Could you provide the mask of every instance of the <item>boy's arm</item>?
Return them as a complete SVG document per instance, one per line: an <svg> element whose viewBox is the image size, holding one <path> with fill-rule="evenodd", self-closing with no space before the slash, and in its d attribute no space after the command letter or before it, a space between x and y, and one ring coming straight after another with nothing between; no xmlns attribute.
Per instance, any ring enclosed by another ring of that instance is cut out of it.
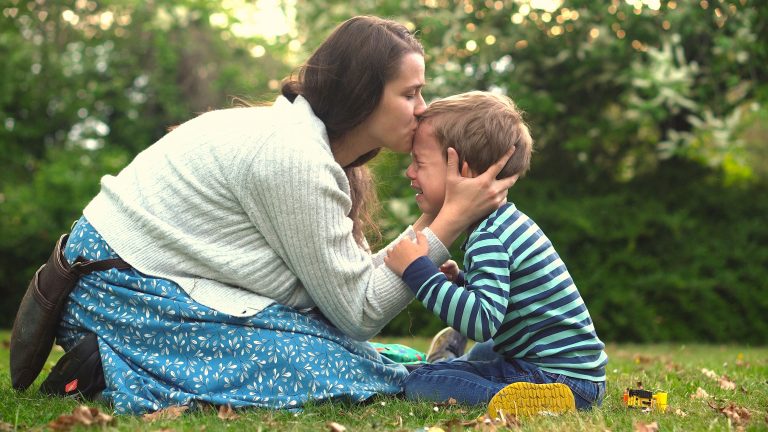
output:
<svg viewBox="0 0 768 432"><path fill-rule="evenodd" d="M496 333L504 318L509 300L510 272L510 256L499 240L491 234L479 232L465 254L470 257L466 283L463 287L449 281L436 265L423 256L415 260L404 270L403 279L423 304L446 323L471 339L478 341L490 340Z"/></svg>

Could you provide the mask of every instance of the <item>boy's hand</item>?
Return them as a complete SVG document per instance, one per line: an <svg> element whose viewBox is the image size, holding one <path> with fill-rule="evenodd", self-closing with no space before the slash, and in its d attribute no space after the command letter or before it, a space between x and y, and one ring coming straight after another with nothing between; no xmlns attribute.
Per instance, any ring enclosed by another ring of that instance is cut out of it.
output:
<svg viewBox="0 0 768 432"><path fill-rule="evenodd" d="M426 237L421 231L416 231L416 243L409 238L404 238L394 246L388 250L384 260L385 264L395 273L402 278L403 273L408 266L419 257L427 255L428 251L428 242Z"/></svg>
<svg viewBox="0 0 768 432"><path fill-rule="evenodd" d="M438 268L443 273L444 273L448 280L452 282L456 282L458 278L460 271L457 263L453 260L448 260Z"/></svg>

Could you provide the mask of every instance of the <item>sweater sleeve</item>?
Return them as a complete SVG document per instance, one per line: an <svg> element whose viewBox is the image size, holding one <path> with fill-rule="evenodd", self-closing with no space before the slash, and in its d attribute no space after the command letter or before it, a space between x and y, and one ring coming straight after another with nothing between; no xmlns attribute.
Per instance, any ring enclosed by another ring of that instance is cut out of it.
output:
<svg viewBox="0 0 768 432"><path fill-rule="evenodd" d="M479 232L467 249L466 255L469 259L465 285L461 286L449 281L433 262L422 257L413 262L404 272L403 278L421 302L448 325L458 330L464 335L476 341L487 341L495 335L501 324L505 315L509 299L510 273L510 260L507 252L498 238L486 232Z"/></svg>
<svg viewBox="0 0 768 432"><path fill-rule="evenodd" d="M264 154L252 171L251 192L253 219L269 226L263 228L275 233L271 246L296 276L325 317L346 334L358 340L367 340L374 336L412 300L413 295L401 279L384 265L375 266L374 256L357 245L352 234L352 220L347 216L351 206L346 177L341 169L329 155L316 155L287 144ZM425 230L430 243L430 257L439 263L449 258L448 251L431 231Z"/></svg>

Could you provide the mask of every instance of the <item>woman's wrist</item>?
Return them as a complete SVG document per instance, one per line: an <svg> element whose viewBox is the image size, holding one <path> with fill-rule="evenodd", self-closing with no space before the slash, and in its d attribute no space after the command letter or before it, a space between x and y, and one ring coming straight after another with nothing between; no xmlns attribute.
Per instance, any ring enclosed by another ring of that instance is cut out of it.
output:
<svg viewBox="0 0 768 432"><path fill-rule="evenodd" d="M429 225L430 229L440 241L444 244L446 248L450 248L453 242L459 237L466 227L459 218L455 217L447 211L444 208L434 219Z"/></svg>
<svg viewBox="0 0 768 432"><path fill-rule="evenodd" d="M425 228L430 226L434 220L436 216L427 214L423 214L412 224L414 231L421 231Z"/></svg>

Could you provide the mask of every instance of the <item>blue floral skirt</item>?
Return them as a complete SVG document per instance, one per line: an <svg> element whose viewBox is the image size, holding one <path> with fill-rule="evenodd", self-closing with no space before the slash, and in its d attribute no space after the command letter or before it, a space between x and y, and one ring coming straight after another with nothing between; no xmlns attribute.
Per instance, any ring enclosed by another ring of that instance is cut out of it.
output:
<svg viewBox="0 0 768 432"><path fill-rule="evenodd" d="M66 305L58 335L58 343L67 351L87 332L96 333L107 386L102 395L112 403L116 413L144 413L175 405L195 406L201 402L219 405L298 409L310 401L340 400L358 402L377 394L395 394L401 392L401 385L407 374L405 367L381 356L366 342L353 341L318 314L304 314L286 306L274 304L252 317L235 317L213 310L194 301L174 282L145 275L133 269L124 270L110 269L80 278ZM118 257L84 217L73 228L65 250L65 258L72 263L78 255L96 260Z"/></svg>

